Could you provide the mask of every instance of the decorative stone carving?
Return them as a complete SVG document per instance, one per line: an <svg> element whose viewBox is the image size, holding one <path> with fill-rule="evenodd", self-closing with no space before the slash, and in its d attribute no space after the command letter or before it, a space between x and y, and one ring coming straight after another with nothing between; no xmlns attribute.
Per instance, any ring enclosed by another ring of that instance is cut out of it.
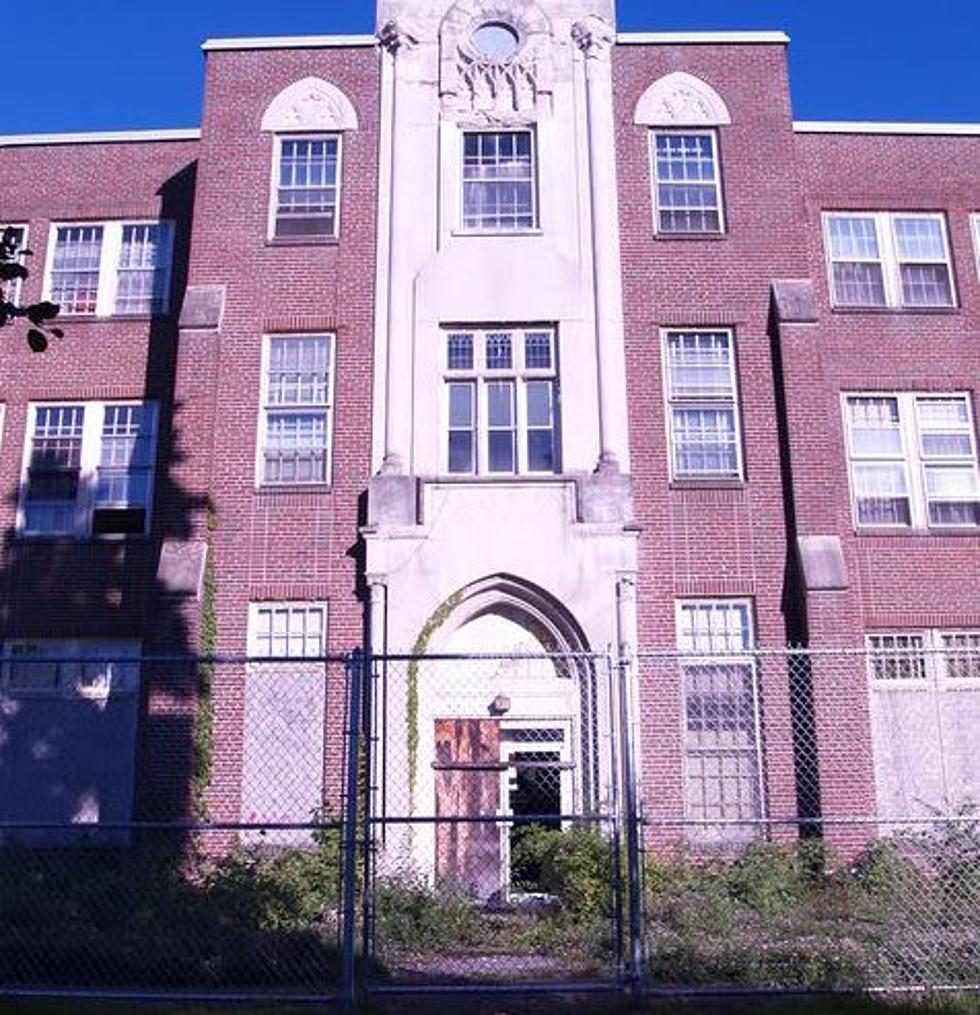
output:
<svg viewBox="0 0 980 1015"><path fill-rule="evenodd" d="M419 43L419 33L400 19L391 19L385 23L377 33L378 39L382 47L394 56L401 50L414 48Z"/></svg>
<svg viewBox="0 0 980 1015"><path fill-rule="evenodd" d="M612 26L603 19L595 15L590 15L572 25L571 33L574 42L585 55L587 59L608 60L615 42L616 34Z"/></svg>
<svg viewBox="0 0 980 1015"><path fill-rule="evenodd" d="M814 284L811 279L795 279L793 280L774 280L772 284L772 300L780 323L816 323L820 319Z"/></svg>
<svg viewBox="0 0 980 1015"><path fill-rule="evenodd" d="M162 545L157 572L157 580L164 595L180 598L200 598L207 555L207 544L203 540L184 542L168 538Z"/></svg>
<svg viewBox="0 0 980 1015"><path fill-rule="evenodd" d="M530 121L550 113L554 74L552 54L553 39L550 22L534 0L458 0L444 18L440 31L440 92L445 116L468 122L499 124ZM498 21L511 27L519 38L518 49L509 59L497 60L485 56L473 43L473 34L480 26Z"/></svg>
<svg viewBox="0 0 980 1015"><path fill-rule="evenodd" d="M358 130L358 119L355 109L345 94L333 84L315 77L308 77L287 87L270 104L263 117L261 127L263 131L278 133L296 131L326 132Z"/></svg>
<svg viewBox="0 0 980 1015"><path fill-rule="evenodd" d="M180 330L220 330L226 294L226 287L222 285L212 286L187 286L179 319Z"/></svg>
<svg viewBox="0 0 980 1015"><path fill-rule="evenodd" d="M653 83L642 96L637 105L634 118L636 124L646 126L718 126L731 124L731 116L725 103L717 92L705 82L685 72L673 72Z"/></svg>

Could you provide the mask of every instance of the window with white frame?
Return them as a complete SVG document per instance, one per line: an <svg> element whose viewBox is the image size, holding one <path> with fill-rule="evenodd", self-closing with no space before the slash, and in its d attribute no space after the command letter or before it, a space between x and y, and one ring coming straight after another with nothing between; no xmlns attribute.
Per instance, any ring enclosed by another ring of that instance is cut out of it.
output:
<svg viewBox="0 0 980 1015"><path fill-rule="evenodd" d="M145 402L89 402L69 404L33 404L30 409L20 504L20 531L26 535L141 535L149 532L156 447L157 405Z"/></svg>
<svg viewBox="0 0 980 1015"><path fill-rule="evenodd" d="M447 473L467 475L484 474L551 473L559 472L558 381L557 354L554 330L545 328L502 328L482 330L454 330L443 333L445 352L446 425L445 466Z"/></svg>
<svg viewBox="0 0 980 1015"><path fill-rule="evenodd" d="M751 605L745 600L686 600L677 602L677 624L683 696L684 735L685 813L693 821L753 821L763 816L763 801L759 701ZM696 834L710 840L746 839L758 834L754 825L706 826Z"/></svg>
<svg viewBox="0 0 980 1015"><path fill-rule="evenodd" d="M980 473L978 469L976 440L969 396L965 394L872 393L843 396L855 525L915 528L942 527L975 527L980 524Z"/></svg>
<svg viewBox="0 0 980 1015"><path fill-rule="evenodd" d="M478 231L517 231L537 228L536 158L533 132L529 130L473 131L463 133L462 224L464 229Z"/></svg>
<svg viewBox="0 0 980 1015"><path fill-rule="evenodd" d="M266 337L264 353L263 403L260 415L260 485L312 485L329 483L331 473L330 453L332 437L334 336L330 335L286 335Z"/></svg>
<svg viewBox="0 0 980 1015"><path fill-rule="evenodd" d="M828 252L832 300L835 306L854 308L942 308L955 306L956 302L945 216L937 213L836 212L824 214L825 237Z"/></svg>
<svg viewBox="0 0 980 1015"><path fill-rule="evenodd" d="M339 135L321 135L305 137L276 137L271 235L277 239L334 239L339 232L341 165L341 139Z"/></svg>
<svg viewBox="0 0 980 1015"><path fill-rule="evenodd" d="M10 695L39 695L104 698L111 694L135 693L139 686L141 645L137 640L16 639L5 642L3 654L3 691Z"/></svg>
<svg viewBox="0 0 980 1015"><path fill-rule="evenodd" d="M742 477L742 461L734 341L730 331L709 331L699 332L670 330L663 333L663 340L672 474L674 478L720 478L737 479Z"/></svg>
<svg viewBox="0 0 980 1015"><path fill-rule="evenodd" d="M980 213L971 214L971 227L973 239L976 264L978 278L980 278Z"/></svg>
<svg viewBox="0 0 980 1015"><path fill-rule="evenodd" d="M283 659L319 658L326 654L327 638L327 604L303 602L265 602L250 604L249 631L249 655L254 658Z"/></svg>
<svg viewBox="0 0 980 1015"><path fill-rule="evenodd" d="M713 130L701 131L658 131L651 133L655 219L656 231L661 234L719 234L724 232L724 216L717 133Z"/></svg>
<svg viewBox="0 0 980 1015"><path fill-rule="evenodd" d="M159 315L168 311L173 241L173 225L167 221L53 224L46 273L45 297L60 306L62 315L109 316L114 315Z"/></svg>
<svg viewBox="0 0 980 1015"><path fill-rule="evenodd" d="M917 683L924 685L937 683L950 688L964 686L969 682L980 686L980 631L923 629L918 631L877 633L866 635L869 676L878 686L902 687Z"/></svg>
<svg viewBox="0 0 980 1015"><path fill-rule="evenodd" d="M0 234L10 233L18 252L17 261L23 265L25 256L23 252L27 243L28 227L24 225L0 225ZM4 299L15 306L19 306L20 302L23 280L18 278L7 282L4 286Z"/></svg>

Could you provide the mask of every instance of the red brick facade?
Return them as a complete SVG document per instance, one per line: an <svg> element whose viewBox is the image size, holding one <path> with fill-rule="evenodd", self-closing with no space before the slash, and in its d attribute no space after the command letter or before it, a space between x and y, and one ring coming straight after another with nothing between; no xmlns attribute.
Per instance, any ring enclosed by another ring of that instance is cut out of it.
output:
<svg viewBox="0 0 980 1015"><path fill-rule="evenodd" d="M0 524L5 530L0 591L0 637L139 637L146 652L193 653L200 647L200 600L167 597L156 579L161 543L210 539L215 576L216 652L231 656L247 652L249 603L295 600L329 603L329 652L344 653L364 641L367 609L359 537L371 468L381 59L375 49L359 47L209 52L201 140L9 146L0 150L0 221L30 224L30 246L37 251L25 299L40 298L49 223L161 217L176 222L172 310L167 318L64 320L65 338L39 357L9 334L0 353L5 414L0 462ZM794 132L782 44L641 45L626 42L613 55L632 478L640 537L638 632L641 649L670 649L676 644L675 601L700 598L751 599L758 646L861 647L866 632L918 628L980 629L980 538L975 532L871 535L854 531L840 394L855 391L968 391L978 412L980 288L968 217L979 208L980 137L865 135ZM161 409L153 532L149 538L116 541L19 538L16 514L29 402L110 398L157 399ZM945 212L958 298L950 311L839 311L830 304L821 214L850 208L865 211ZM353 101L359 127L343 136L341 223L337 241L284 243L267 239L274 136L259 129L264 111L284 87L311 75L330 81ZM721 237L664 238L653 231L649 127L634 124L636 103L653 82L674 70L694 75L724 97L733 122L717 129L727 225ZM330 488L259 488L255 482L264 336L299 333L336 335L332 464ZM735 336L745 481L670 481L660 329L730 328ZM195 710L193 673L145 683L141 710L136 817L165 817L188 812L187 778ZM873 812L875 794L865 670L829 694L816 663L813 708L819 741L821 802L827 812ZM642 769L648 813L665 817L683 812L681 687L641 666ZM798 807L789 675L784 666L766 666L762 679L769 810L790 815ZM244 692L240 682L219 680L216 690L211 814L231 821L239 816ZM796 541L805 536L837 536L850 581L844 590L807 589ZM774 281L813 280L817 320L780 322L772 301ZM220 327L177 326L186 287L224 287ZM340 765L340 708L327 719L324 786L335 796Z"/></svg>

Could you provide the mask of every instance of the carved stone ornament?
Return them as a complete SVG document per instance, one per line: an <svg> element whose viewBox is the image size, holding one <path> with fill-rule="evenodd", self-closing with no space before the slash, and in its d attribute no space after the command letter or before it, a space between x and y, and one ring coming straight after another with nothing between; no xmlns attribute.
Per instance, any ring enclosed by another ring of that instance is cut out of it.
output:
<svg viewBox="0 0 980 1015"><path fill-rule="evenodd" d="M673 72L653 83L640 98L636 108L634 122L639 125L650 126L717 126L728 125L732 122L729 110L720 95L707 83L685 72Z"/></svg>
<svg viewBox="0 0 980 1015"><path fill-rule="evenodd" d="M443 20L440 31L440 91L444 115L462 122L489 125L528 122L550 114L554 74L552 51L553 39L551 24L535 0L458 0ZM492 24L501 24L513 31L518 40L516 51L501 60L484 54L474 42L474 35L480 28Z"/></svg>
<svg viewBox="0 0 980 1015"><path fill-rule="evenodd" d="M345 94L333 84L315 77L308 77L287 87L270 104L263 117L261 127L263 131L280 133L295 131L325 132L358 130L358 119L355 109Z"/></svg>
<svg viewBox="0 0 980 1015"><path fill-rule="evenodd" d="M615 31L612 26L603 19L595 15L590 15L572 25L571 33L573 41L588 59L608 59L615 41Z"/></svg>
<svg viewBox="0 0 980 1015"><path fill-rule="evenodd" d="M380 45L394 56L404 49L411 49L419 43L419 33L400 19L391 19L380 28L377 34Z"/></svg>

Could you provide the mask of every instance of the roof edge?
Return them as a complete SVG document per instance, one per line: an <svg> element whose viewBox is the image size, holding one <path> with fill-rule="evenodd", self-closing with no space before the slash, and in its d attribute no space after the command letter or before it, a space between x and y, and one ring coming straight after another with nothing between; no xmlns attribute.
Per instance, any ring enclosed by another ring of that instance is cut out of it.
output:
<svg viewBox="0 0 980 1015"><path fill-rule="evenodd" d="M701 44L778 44L785 45L790 42L790 37L782 31L708 31L704 32L664 32L660 33L640 32L618 32L616 41L621 44L668 45Z"/></svg>
<svg viewBox="0 0 980 1015"><path fill-rule="evenodd" d="M205 40L201 47L205 52L218 51L264 50L272 49L317 48L371 47L378 45L377 37L373 35L352 35L345 35L262 37L218 38Z"/></svg>
<svg viewBox="0 0 980 1015"><path fill-rule="evenodd" d="M980 136L980 123L944 123L856 121L794 121L793 127L796 133L891 135L919 135Z"/></svg>
<svg viewBox="0 0 980 1015"><path fill-rule="evenodd" d="M197 127L188 129L156 129L121 131L106 131L8 135L0 135L0 147L11 147L130 142L193 141L200 140L201 132Z"/></svg>

